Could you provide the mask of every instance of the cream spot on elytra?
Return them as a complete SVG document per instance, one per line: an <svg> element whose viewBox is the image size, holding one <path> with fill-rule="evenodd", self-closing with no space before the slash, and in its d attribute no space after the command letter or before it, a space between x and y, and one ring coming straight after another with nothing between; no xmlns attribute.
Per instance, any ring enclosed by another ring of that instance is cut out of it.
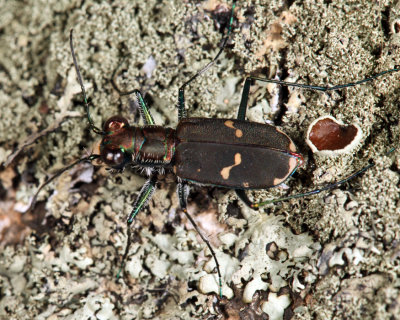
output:
<svg viewBox="0 0 400 320"><path fill-rule="evenodd" d="M293 157L292 156L289 160L289 167L288 174L286 175L282 178L275 178L273 182L273 185L276 186L284 182L287 178L293 171L298 166L298 162L297 158Z"/></svg>
<svg viewBox="0 0 400 320"><path fill-rule="evenodd" d="M230 171L233 167L238 166L241 162L241 155L240 153L236 153L234 157L234 164L230 166L223 168L220 173L223 179L225 180L229 179Z"/></svg>
<svg viewBox="0 0 400 320"><path fill-rule="evenodd" d="M243 134L242 130L238 129L237 130L234 126L234 122L232 120L228 120L224 122L225 126L226 126L235 130L235 135L237 138L241 138L243 135Z"/></svg>

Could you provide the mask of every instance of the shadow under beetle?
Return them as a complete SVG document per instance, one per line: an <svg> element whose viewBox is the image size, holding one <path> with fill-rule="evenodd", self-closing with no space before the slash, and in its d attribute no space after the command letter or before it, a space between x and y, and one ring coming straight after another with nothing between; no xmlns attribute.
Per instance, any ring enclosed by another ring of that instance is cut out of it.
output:
<svg viewBox="0 0 400 320"><path fill-rule="evenodd" d="M278 186L294 173L303 162L303 157L299 154L292 140L284 133L272 125L251 122L245 120L248 99L251 83L258 81L321 91L336 90L358 85L372 80L387 73L400 71L398 67L385 71L363 80L333 87L315 86L254 77L246 78L239 108L237 119L187 118L184 95L186 86L211 67L219 57L225 47L231 31L236 1L234 0L227 34L217 56L180 87L178 97L178 115L179 123L175 129L157 126L141 93L137 90L122 92L112 83L121 95L135 94L144 126L131 126L126 119L120 116L114 116L107 120L102 129L95 126L89 112L89 105L73 46L73 31L70 32L70 47L78 79L81 87L89 125L94 132L103 136L100 146L100 154L93 154L77 161L59 171L38 189L32 201L31 207L42 188L65 171L82 162L98 159L114 170L121 171L129 164L145 168L149 178L141 189L127 220L128 228L128 239L122 262L122 270L127 257L131 240L130 226L138 213L150 200L156 188L157 172L166 169L174 171L178 181L177 192L181 208L209 249L215 262L219 280L219 293L222 298L222 279L218 261L212 247L187 211L188 182L234 189L239 198L248 206L255 209L263 205L319 193L344 183L372 167L373 162L346 178L336 182L308 192L256 203L251 202L244 191L248 189L265 189Z"/></svg>

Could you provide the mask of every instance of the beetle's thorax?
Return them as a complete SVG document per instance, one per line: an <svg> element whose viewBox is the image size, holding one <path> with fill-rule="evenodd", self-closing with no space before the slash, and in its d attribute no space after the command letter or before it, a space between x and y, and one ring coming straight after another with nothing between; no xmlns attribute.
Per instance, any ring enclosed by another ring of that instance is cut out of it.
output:
<svg viewBox="0 0 400 320"><path fill-rule="evenodd" d="M139 165L164 166L170 163L174 154L176 141L175 140L175 129L167 128L160 126L151 126L137 127L128 125L114 132L109 132L102 140L100 148L101 148L101 153L106 154L102 151L106 149L119 149L123 151L128 159L128 162ZM106 162L107 159L102 159Z"/></svg>
<svg viewBox="0 0 400 320"><path fill-rule="evenodd" d="M152 164L169 164L172 160L174 154L176 142L175 139L175 131L174 129L157 126L146 126L144 127L139 127L135 128L135 147L134 158L136 163L141 164L151 163Z"/></svg>

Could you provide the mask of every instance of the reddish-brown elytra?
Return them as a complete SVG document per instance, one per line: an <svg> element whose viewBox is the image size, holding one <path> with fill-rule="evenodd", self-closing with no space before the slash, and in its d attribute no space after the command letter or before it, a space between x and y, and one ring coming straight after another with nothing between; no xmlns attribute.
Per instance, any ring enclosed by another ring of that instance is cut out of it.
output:
<svg viewBox="0 0 400 320"><path fill-rule="evenodd" d="M184 95L185 88L194 80L215 63L225 47L231 31L235 5L234 0L232 8L228 31L221 48L215 58L180 87L178 97L178 116L179 122L176 129L162 127L156 125L148 107L139 91L121 92L114 86L122 95L135 94L140 110L144 126L132 126L122 116L115 116L107 120L102 129L95 126L91 118L85 90L74 51L72 39L72 29L70 35L70 44L73 59L85 104L87 117L92 131L103 136L100 147L100 153L79 160L58 172L40 187L34 198L43 187L63 172L81 162L99 159L114 170L122 171L128 164L145 168L149 178L140 191L127 220L128 228L128 239L123 259L123 266L128 254L131 238L130 226L138 212L147 204L156 188L157 173L166 169L172 170L178 178L177 192L181 208L208 247L215 261L219 280L220 296L222 296L222 279L218 261L212 247L187 211L188 183L190 182L234 189L239 197L250 207L257 208L263 205L319 193L342 184L375 165L370 164L348 177L337 182L312 191L257 203L251 202L245 193L246 189L265 189L281 185L304 161L291 139L274 126L246 121L245 118L251 82L258 81L322 91L336 90L357 85L374 79L386 73L400 71L397 68L382 72L369 78L352 83L331 87L313 86L254 77L246 78L239 108L237 119L187 118Z"/></svg>

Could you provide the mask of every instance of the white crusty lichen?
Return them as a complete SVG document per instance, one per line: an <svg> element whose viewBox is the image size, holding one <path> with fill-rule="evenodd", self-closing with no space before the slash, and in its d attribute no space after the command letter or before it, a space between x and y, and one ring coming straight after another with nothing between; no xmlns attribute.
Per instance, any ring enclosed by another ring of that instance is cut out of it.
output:
<svg viewBox="0 0 400 320"><path fill-rule="evenodd" d="M320 249L320 245L312 240L311 236L306 233L297 235L285 226L283 216L259 213L251 214L249 209L243 208L243 210L248 212L247 217L248 223L244 232L234 236L230 233L219 235L225 244L234 245L235 256L237 257L240 251L245 250L242 260L232 257L226 257L222 254L217 254L223 279L225 281L222 292L227 298L232 298L231 291L227 291L226 285L240 287L245 283L242 300L246 303L251 303L256 290L268 291L276 293L285 286L293 286L294 290L299 292L305 287L299 281L297 276L305 267L313 255ZM204 293L213 292L218 293L218 276L208 274L200 279L200 291ZM211 257L209 261L214 268L204 270L209 273L213 272L215 265ZM316 278L310 277L306 281L313 282Z"/></svg>
<svg viewBox="0 0 400 320"><path fill-rule="evenodd" d="M235 251L246 249L246 255L240 262L240 269L233 274L232 281L235 285L239 285L242 280L247 281L255 278L262 277L268 284L268 289L275 292L288 284L287 280L299 271L297 265L301 266L303 262L310 258L317 247L310 235L305 233L298 235L293 234L288 228L283 225L284 220L282 216L278 216L263 214L258 214L253 216L253 221L250 221L248 228L236 243ZM267 248L270 244L276 244L275 252L268 256Z"/></svg>
<svg viewBox="0 0 400 320"><path fill-rule="evenodd" d="M213 245L222 266L223 293L238 305L237 296L247 302L261 295L262 304L253 311L280 318L289 298L279 288L300 292L301 302L293 300L286 309L302 304L293 311L298 319L385 319L400 315L398 264L399 258L399 162L398 150L388 157L383 156L389 147L399 141L398 74L389 74L374 82L337 92L323 93L261 86L252 87L249 102L249 119L276 124L292 138L306 159L306 165L287 184L290 188L281 193L305 192L319 184L330 183L362 167L372 158L377 165L341 188L306 199L296 199L269 207L263 212L226 217L226 192L207 187L207 204L220 206L219 218L230 229L219 233L222 245ZM176 108L178 88L217 53L222 34L214 15L202 9L213 4L230 7L232 1L130 1L96 2L91 0L74 2L52 0L48 2L3 0L0 16L0 77L0 162L4 162L14 149L32 135L52 126L63 111L73 114L55 131L40 138L16 159L16 165L1 171L1 210L12 207L14 191L25 205L40 183L60 168L86 155L99 137L89 133L80 95L70 96L64 88L76 88L76 81L70 82L73 70L68 38L69 28L74 28L74 45L89 99L92 117L97 127L113 114L121 114L133 121L135 108L128 97L120 97L109 82L115 68L125 59L115 78L121 90L141 89L152 103L150 107L158 124L174 127L177 122ZM19 246L8 246L0 251L0 317L22 319L80 319L84 317L140 319L165 318L194 319L212 314L224 318L224 300L219 300L215 264L209 252L190 230L176 228L178 202L174 193L174 178L163 177L149 209L141 212L132 228L136 238L129 254L123 279L116 281L126 238L126 218L144 178L128 170L114 178L98 167L91 183L82 182L71 186L74 177L67 173L42 191L39 200L44 202L33 217L26 215L19 219L33 228ZM187 87L186 102L189 116L236 117L244 78L250 74L317 85L334 85L358 80L398 64L400 60L398 24L400 11L395 1L347 1L237 1L232 40L216 65ZM360 124L365 134L356 153L333 159L314 159L304 141L307 126L322 114L329 114L348 123L354 121ZM160 238L175 247L164 248ZM261 192L260 201L271 196ZM196 203L197 188L190 201ZM238 199L231 195L228 202L235 203ZM4 199L4 188L12 199ZM258 304L246 303L244 309ZM201 279L210 280L202 287ZM189 250L194 260L187 259Z"/></svg>
<svg viewBox="0 0 400 320"><path fill-rule="evenodd" d="M290 305L291 301L288 295L282 295L278 296L276 293L272 292L268 294L268 301L264 303L263 302L262 308L263 312L267 313L269 317L270 320L283 320L284 310Z"/></svg>

